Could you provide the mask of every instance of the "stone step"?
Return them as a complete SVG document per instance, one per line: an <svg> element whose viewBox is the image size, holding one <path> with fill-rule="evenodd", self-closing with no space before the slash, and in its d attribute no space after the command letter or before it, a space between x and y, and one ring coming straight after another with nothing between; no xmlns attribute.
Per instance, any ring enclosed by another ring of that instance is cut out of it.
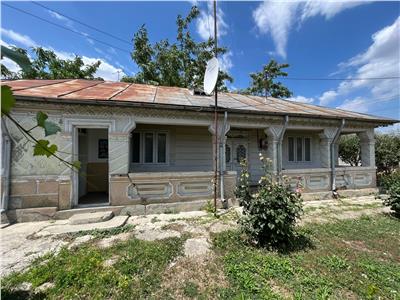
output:
<svg viewBox="0 0 400 300"><path fill-rule="evenodd" d="M54 219L59 220L63 220L68 219L72 216L79 214L91 213L98 212L104 212L111 211L116 215L120 215L121 210L125 207L123 206L111 206L107 205L107 206L94 207L76 208L65 210L61 210L56 212Z"/></svg>
<svg viewBox="0 0 400 300"><path fill-rule="evenodd" d="M74 225L84 224L97 223L108 221L114 217L114 215L113 211L102 211L98 212L94 212L88 213L76 214L70 217L69 220L69 224Z"/></svg>

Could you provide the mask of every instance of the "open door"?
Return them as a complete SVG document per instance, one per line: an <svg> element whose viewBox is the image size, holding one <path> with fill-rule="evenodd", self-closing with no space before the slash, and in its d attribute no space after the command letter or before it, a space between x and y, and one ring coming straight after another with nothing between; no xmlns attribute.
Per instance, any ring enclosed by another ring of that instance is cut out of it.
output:
<svg viewBox="0 0 400 300"><path fill-rule="evenodd" d="M79 172L79 181L78 185L79 189L79 193L78 206L103 205L109 203L109 198L108 191L109 187L108 164L108 129L79 128L78 131L78 137L79 160L81 163L81 168Z"/></svg>

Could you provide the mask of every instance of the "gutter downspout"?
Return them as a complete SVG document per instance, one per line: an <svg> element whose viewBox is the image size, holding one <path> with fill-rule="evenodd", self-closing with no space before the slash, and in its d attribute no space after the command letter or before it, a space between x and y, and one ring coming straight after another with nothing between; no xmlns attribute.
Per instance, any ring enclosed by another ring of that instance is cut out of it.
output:
<svg viewBox="0 0 400 300"><path fill-rule="evenodd" d="M2 215L7 211L8 207L9 198L10 184L11 162L11 140L4 118L1 118L1 127L2 131L1 138L2 142L1 143L1 176L2 180L1 187L2 191L1 198L1 205L0 210ZM3 221L3 216L2 219Z"/></svg>
<svg viewBox="0 0 400 300"><path fill-rule="evenodd" d="M223 127L221 131L220 143L219 145L220 155L219 173L220 177L220 192L221 202L223 206L223 208L227 208L227 202L224 197L224 183L225 163L225 139L224 137L227 125L227 111L225 111L224 116L224 120ZM224 141L223 144L221 141Z"/></svg>
<svg viewBox="0 0 400 300"><path fill-rule="evenodd" d="M289 122L289 117L290 116L286 115L284 121L283 127L279 137L278 139L277 152L277 171L278 179L280 182L280 179L282 171L282 144L284 135Z"/></svg>
<svg viewBox="0 0 400 300"><path fill-rule="evenodd" d="M331 189L334 196L335 198L336 196L336 179L335 160L335 153L334 148L341 133L345 124L345 119L342 119L341 125L340 126L337 130L335 135L330 145L330 152L331 172Z"/></svg>

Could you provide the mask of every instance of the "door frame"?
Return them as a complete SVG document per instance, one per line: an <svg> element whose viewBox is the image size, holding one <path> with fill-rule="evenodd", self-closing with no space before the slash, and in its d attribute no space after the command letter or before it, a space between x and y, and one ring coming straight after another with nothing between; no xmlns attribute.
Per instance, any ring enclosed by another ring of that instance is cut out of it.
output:
<svg viewBox="0 0 400 300"><path fill-rule="evenodd" d="M81 122L72 124L72 161L79 159L79 140L78 129L84 128L89 129L107 129L108 135L108 139L109 141L110 131L112 127L112 121L105 120L103 121L94 119L88 122ZM72 188L71 207L76 208L80 207L79 204L79 174L76 170L72 170ZM110 161L108 158L108 186L110 182ZM104 203L104 205L110 205L110 192L108 195L108 203ZM110 147L108 151L110 154ZM87 206L92 206L90 205L84 205Z"/></svg>
<svg viewBox="0 0 400 300"><path fill-rule="evenodd" d="M238 168L240 168L240 166L239 162L237 162L236 150L237 146L241 145L245 146L246 150L246 160L248 164L249 162L249 142L247 137L242 137L238 138L232 137L228 137L226 143L230 148L231 149L230 162L228 163L224 162L226 163L226 170L233 171L238 171Z"/></svg>

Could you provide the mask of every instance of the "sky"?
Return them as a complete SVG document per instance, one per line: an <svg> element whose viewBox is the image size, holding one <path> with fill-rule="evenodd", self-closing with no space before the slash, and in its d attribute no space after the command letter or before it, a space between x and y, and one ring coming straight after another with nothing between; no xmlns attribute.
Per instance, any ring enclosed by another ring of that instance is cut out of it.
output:
<svg viewBox="0 0 400 300"><path fill-rule="evenodd" d="M291 66L286 69L289 74L288 79L280 80L294 93L290 100L344 109L396 119L400 119L400 79L395 77L400 77L400 2L381 1L377 2L333 1L288 1L240 2L217 1L219 44L228 48L228 52L219 58L221 67L232 75L235 81L227 86L232 90L249 87L249 73L259 71L271 58ZM102 62L96 76L115 81L125 75L133 75L139 70L130 57L133 34L144 24L148 29L150 41L154 43L162 39L176 40L176 18L178 14L187 15L192 5L197 5L201 12L199 18L193 22L190 29L194 38L200 41L208 38L213 32L212 3L203 1L157 2L59 2L53 1L39 2L1 1L1 44L26 48L41 46L55 51L60 57L69 58L75 54L83 57L85 64L99 60ZM15 71L18 67L7 59L2 59L2 63ZM80 21L90 26L83 26Z"/></svg>

